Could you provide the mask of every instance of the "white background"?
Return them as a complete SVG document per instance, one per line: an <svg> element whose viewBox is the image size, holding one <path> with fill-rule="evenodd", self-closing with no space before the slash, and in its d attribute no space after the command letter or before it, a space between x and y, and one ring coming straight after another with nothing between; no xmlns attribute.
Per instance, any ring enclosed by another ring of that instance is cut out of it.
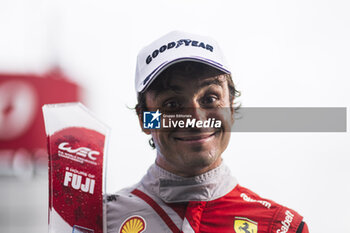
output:
<svg viewBox="0 0 350 233"><path fill-rule="evenodd" d="M138 181L155 158L155 153L148 145L148 137L141 133L135 113L128 108L136 105L136 95L134 89L134 73L137 53L142 47L172 30L181 30L211 36L218 41L232 67L234 80L242 95L238 100L247 107L350 107L349 79L350 49L350 3L345 0L303 0L287 1L283 0L209 1L202 0L150 1L36 0L2 0L0 4L0 72L43 72L53 65L58 65L73 79L85 88L86 105L113 129L109 146L107 191L112 192ZM230 144L223 157L240 183L261 195L293 208L305 217L311 232L317 233L338 232L350 232L348 225L350 217L350 168L349 133L233 133Z"/></svg>

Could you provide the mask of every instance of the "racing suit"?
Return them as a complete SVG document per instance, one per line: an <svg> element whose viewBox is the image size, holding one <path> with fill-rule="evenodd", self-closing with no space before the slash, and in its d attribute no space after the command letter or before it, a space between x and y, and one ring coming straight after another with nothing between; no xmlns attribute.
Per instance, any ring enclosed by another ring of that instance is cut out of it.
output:
<svg viewBox="0 0 350 233"><path fill-rule="evenodd" d="M108 233L182 233L258 233L308 233L307 225L302 221L302 217L295 211L278 204L270 200L262 198L248 189L239 185L235 178L231 176L228 167L224 164L208 172L198 176L186 178L175 175L153 164L139 183L132 187L124 189L113 195L108 195L107 210L107 227Z"/></svg>

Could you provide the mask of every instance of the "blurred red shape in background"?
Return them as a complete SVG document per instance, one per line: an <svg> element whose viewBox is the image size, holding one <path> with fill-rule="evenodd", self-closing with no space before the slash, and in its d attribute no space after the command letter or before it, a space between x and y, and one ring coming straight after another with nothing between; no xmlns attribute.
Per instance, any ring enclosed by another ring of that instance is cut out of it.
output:
<svg viewBox="0 0 350 233"><path fill-rule="evenodd" d="M81 87L77 84L71 81L63 74L59 68L55 68L42 75L32 74L0 74L0 165L3 171L8 170L4 173L13 173L13 170L20 169L37 160L47 161L46 144L46 137L41 107L45 104L49 104L81 101ZM18 160L17 156L20 160L17 167Z"/></svg>

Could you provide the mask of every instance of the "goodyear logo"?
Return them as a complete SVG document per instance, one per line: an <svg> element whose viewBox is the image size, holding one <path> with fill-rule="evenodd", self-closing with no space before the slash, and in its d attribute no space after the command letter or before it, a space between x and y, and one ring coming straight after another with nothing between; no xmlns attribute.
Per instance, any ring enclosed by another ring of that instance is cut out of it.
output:
<svg viewBox="0 0 350 233"><path fill-rule="evenodd" d="M174 48L176 49L182 46L187 46L198 47L208 51L213 52L214 48L212 45L204 43L204 42L188 39L181 39L176 42L174 41L170 42L167 44L162 45L159 49L155 49L146 59L146 63L147 65L151 63L152 60L156 58L159 54L164 52L170 49Z"/></svg>
<svg viewBox="0 0 350 233"><path fill-rule="evenodd" d="M251 220L247 218L241 217L236 217L234 221L234 229L236 233L257 233L258 231L258 223Z"/></svg>
<svg viewBox="0 0 350 233"><path fill-rule="evenodd" d="M146 223L144 219L140 216L135 215L130 217L125 220L120 228L119 233L141 233L145 231L146 227Z"/></svg>

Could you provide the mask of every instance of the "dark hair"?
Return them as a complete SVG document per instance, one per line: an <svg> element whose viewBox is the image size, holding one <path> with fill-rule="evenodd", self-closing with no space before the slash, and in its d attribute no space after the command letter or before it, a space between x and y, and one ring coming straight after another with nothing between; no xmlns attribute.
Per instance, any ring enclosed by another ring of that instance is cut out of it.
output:
<svg viewBox="0 0 350 233"><path fill-rule="evenodd" d="M240 92L236 89L232 79L231 75L223 72L208 65L202 63L190 61L185 61L174 64L162 72L147 89L145 92L139 92L137 96L137 100L138 102L135 107L136 113L139 117L142 117L142 112L147 111L146 98L146 93L149 91L167 89L169 85L171 77L175 74L181 74L195 76L193 77L204 75L211 77L217 76L218 77L222 75L226 78L228 86L230 102L233 102L235 98L240 96ZM155 145L152 138L149 141L150 146L155 150ZM234 109L238 110L241 105L234 103Z"/></svg>

